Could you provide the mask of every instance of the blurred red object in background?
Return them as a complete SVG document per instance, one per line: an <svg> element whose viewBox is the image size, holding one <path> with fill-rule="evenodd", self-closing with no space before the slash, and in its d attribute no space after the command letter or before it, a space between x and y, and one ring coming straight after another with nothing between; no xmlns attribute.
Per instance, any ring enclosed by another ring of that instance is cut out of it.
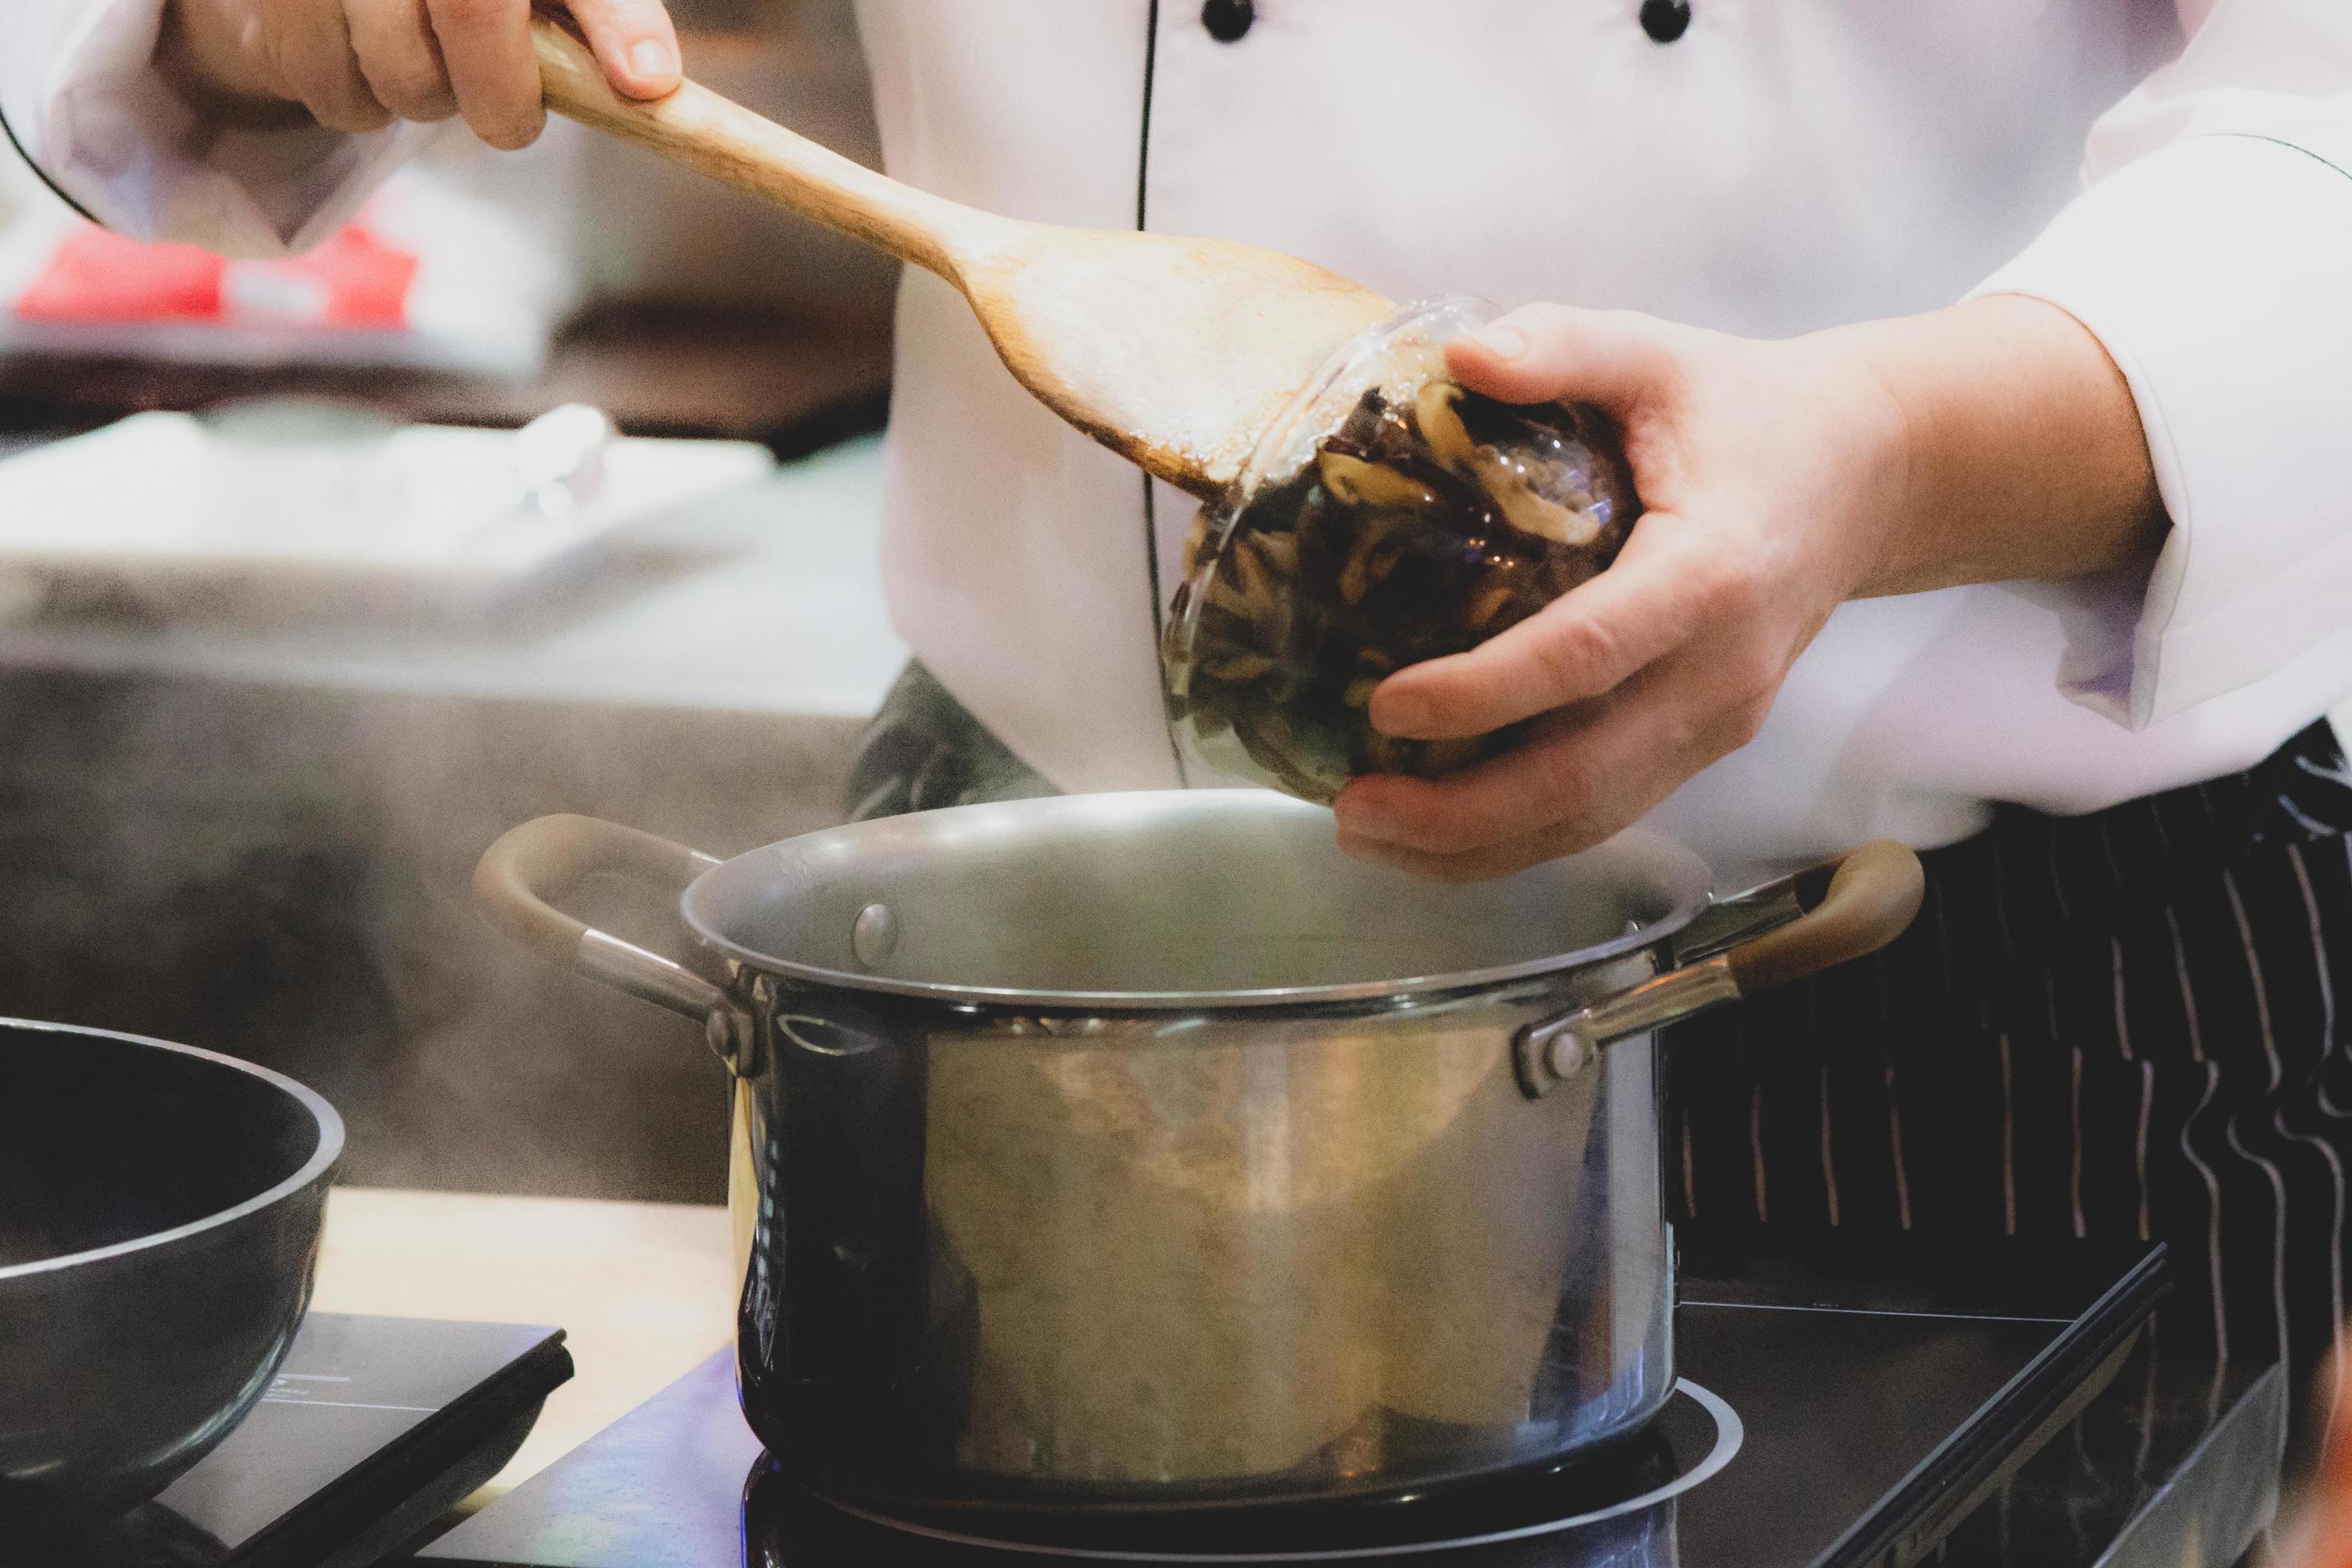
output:
<svg viewBox="0 0 2352 1568"><path fill-rule="evenodd" d="M420 265L415 255L388 243L362 221L348 226L315 249L297 257L262 261L230 260L189 246L142 244L87 224L69 230L13 304L21 320L88 324L195 323L289 325L363 331L401 331L408 325L407 301Z"/></svg>

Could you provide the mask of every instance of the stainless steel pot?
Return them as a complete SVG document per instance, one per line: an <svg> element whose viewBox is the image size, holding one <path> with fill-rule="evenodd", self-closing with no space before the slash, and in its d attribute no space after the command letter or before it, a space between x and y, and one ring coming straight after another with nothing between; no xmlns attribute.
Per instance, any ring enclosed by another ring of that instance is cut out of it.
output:
<svg viewBox="0 0 2352 1568"><path fill-rule="evenodd" d="M1556 1458L1640 1426L1673 1386L1671 1250L1660 1197L1658 1026L1879 947L1907 925L1921 895L1916 858L1890 843L1732 900L1711 901L1707 868L1678 846L1636 834L1500 881L1443 887L1341 857L1326 811L1258 791L1097 795L981 805L829 829L719 862L644 834L580 817L545 817L508 833L482 859L477 889L506 928L585 973L698 1019L738 1077L735 1203L743 1268L738 1359L744 1412L770 1449L820 1489L873 1507L1206 1507L1418 1489ZM573 879L603 869L683 887L682 918L724 974L717 982L563 915L551 902Z"/></svg>

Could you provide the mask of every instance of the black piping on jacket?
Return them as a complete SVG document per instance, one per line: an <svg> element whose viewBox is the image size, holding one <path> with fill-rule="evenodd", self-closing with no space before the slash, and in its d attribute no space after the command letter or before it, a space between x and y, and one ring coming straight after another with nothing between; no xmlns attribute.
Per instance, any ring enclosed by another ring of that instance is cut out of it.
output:
<svg viewBox="0 0 2352 1568"><path fill-rule="evenodd" d="M1147 33L1137 171L1136 228L1139 233L1148 229L1148 174L1160 0L1150 0L1147 15ZM1164 633L1164 605L1158 544L1155 489L1152 476L1148 471L1141 473L1144 537L1155 659ZM1182 749L1171 721L1164 722L1180 786L1190 784Z"/></svg>
<svg viewBox="0 0 2352 1568"><path fill-rule="evenodd" d="M71 195L34 159L7 120L4 107L0 107L0 133L23 162L58 198L81 217L92 223L100 221L91 213Z"/></svg>

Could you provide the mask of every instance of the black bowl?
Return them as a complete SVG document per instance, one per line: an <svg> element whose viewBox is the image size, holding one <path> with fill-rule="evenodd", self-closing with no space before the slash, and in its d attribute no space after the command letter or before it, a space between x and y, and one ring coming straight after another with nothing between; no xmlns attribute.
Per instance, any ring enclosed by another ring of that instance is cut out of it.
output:
<svg viewBox="0 0 2352 1568"><path fill-rule="evenodd" d="M327 1189L344 1142L341 1118L319 1095L285 1077L212 1052L110 1032L0 1019L0 1558L97 1524L149 1499L216 1445L258 1402L281 1363L309 1302Z"/></svg>

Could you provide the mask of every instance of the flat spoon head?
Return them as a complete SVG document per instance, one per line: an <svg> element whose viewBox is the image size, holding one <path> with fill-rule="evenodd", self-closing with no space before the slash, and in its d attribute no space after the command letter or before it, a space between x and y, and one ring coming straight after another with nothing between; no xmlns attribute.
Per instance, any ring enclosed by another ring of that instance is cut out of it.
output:
<svg viewBox="0 0 2352 1568"><path fill-rule="evenodd" d="M1014 377L1066 421L1155 475L1206 498L1231 482L1275 417L1336 349L1394 310L1389 300L1336 274L1278 252L1235 243L1028 223L970 208L907 186L831 152L690 81L661 100L621 99L564 20L544 14L534 22L534 42L548 104L555 110L936 272L962 291Z"/></svg>
<svg viewBox="0 0 2352 1568"><path fill-rule="evenodd" d="M1395 311L1390 300L1339 275L1282 253L1235 243L1120 231L1093 231L1022 225L994 250L958 257L957 280L1009 369L1040 400L1096 440L1156 475L1203 497L1214 494L1234 478L1275 418L1338 347Z"/></svg>

